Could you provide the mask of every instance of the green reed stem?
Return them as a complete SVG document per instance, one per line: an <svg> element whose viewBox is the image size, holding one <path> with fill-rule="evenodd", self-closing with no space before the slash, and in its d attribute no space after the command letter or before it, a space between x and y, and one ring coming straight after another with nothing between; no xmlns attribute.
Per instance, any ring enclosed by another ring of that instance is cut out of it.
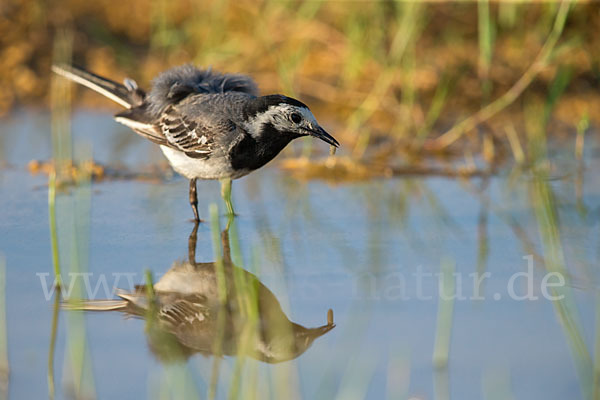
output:
<svg viewBox="0 0 600 400"><path fill-rule="evenodd" d="M583 159L584 145L585 138L585 134L589 126L589 114L586 112L580 120L577 126L577 130L575 146L575 156L580 163Z"/></svg>
<svg viewBox="0 0 600 400"><path fill-rule="evenodd" d="M560 274L565 282L564 285L551 288L552 295L557 299L553 301L558 320L563 330L573 357L580 383L582 394L585 399L591 399L593 390L593 362L583 335L573 294L569 281L569 275L566 269L564 255L560 235L558 214L553 192L548 183L547 176L542 174L532 182L531 193L533 206L541 239L546 270L550 273Z"/></svg>
<svg viewBox="0 0 600 400"><path fill-rule="evenodd" d="M521 77L510 89L497 99L483 108L479 111L463 120L434 140L430 147L437 149L442 149L447 147L480 124L494 116L516 100L531 83L542 70L547 66L555 46L562 33L569 11L572 0L563 0L556 15L552 30L540 52L533 63Z"/></svg>
<svg viewBox="0 0 600 400"><path fill-rule="evenodd" d="M438 368L445 368L448 362L450 346L451 332L453 316L455 287L454 276L454 263L447 259L443 259L441 266L440 283L439 288L440 288L435 338L433 354L433 365Z"/></svg>
<svg viewBox="0 0 600 400"><path fill-rule="evenodd" d="M216 327L215 340L212 347L213 361L208 393L208 398L213 400L216 396L222 351L223 338L226 320L226 313L225 306L227 299L227 289L223 258L223 250L220 243L220 230L218 205L212 203L209 207L209 214L214 257L215 272L217 284L217 289L218 299L220 304L217 316Z"/></svg>
<svg viewBox="0 0 600 400"><path fill-rule="evenodd" d="M144 274L145 278L145 283L146 295L148 299L149 304L155 301L156 297L153 280L152 272L148 269L146 269Z"/></svg>
<svg viewBox="0 0 600 400"><path fill-rule="evenodd" d="M58 288L62 287L62 281L60 263L58 244L58 238L56 216L56 172L52 171L49 175L48 196L49 218L50 237L51 243L52 261L56 285Z"/></svg>
<svg viewBox="0 0 600 400"><path fill-rule="evenodd" d="M439 83L434 94L434 96L428 110L425 118L425 122L418 131L416 135L416 144L414 147L418 148L421 147L434 124L437 121L446 102L447 97L452 88L452 80L447 74L442 77Z"/></svg>
<svg viewBox="0 0 600 400"><path fill-rule="evenodd" d="M488 98L491 93L491 82L489 78L489 73L492 55L492 24L490 14L489 0L478 0L478 28L479 50L479 72L483 82L482 83L484 98Z"/></svg>
<svg viewBox="0 0 600 400"><path fill-rule="evenodd" d="M49 399L55 399L55 382L54 367L55 355L57 336L61 294L60 287L57 287L55 293L54 298L52 319L50 340L49 344L47 368L48 368L47 377L48 391Z"/></svg>

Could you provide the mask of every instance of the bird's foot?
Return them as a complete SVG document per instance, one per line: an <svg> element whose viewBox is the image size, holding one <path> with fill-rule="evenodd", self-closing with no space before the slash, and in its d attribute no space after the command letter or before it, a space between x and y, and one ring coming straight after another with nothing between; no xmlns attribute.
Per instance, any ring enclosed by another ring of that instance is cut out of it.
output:
<svg viewBox="0 0 600 400"><path fill-rule="evenodd" d="M225 203L226 209L225 216L230 217L234 217L238 215L235 212L231 203L231 201L226 201Z"/></svg>
<svg viewBox="0 0 600 400"><path fill-rule="evenodd" d="M233 210L229 211L229 210L223 215L229 218L237 217L240 214L235 213Z"/></svg>

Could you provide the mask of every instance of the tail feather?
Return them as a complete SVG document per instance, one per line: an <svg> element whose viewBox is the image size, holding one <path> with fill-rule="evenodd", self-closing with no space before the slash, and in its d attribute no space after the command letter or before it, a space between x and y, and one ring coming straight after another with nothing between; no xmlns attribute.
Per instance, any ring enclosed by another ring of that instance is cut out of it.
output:
<svg viewBox="0 0 600 400"><path fill-rule="evenodd" d="M83 300L75 302L66 302L62 303L61 308L68 310L95 311L113 311L124 310L129 303L127 300L112 300L108 299L106 300Z"/></svg>
<svg viewBox="0 0 600 400"><path fill-rule="evenodd" d="M134 96L139 90L135 84L130 84L129 87L99 76L88 71L73 66L63 65L52 65L52 71L64 77L89 88L101 94L128 109L134 106L133 102Z"/></svg>

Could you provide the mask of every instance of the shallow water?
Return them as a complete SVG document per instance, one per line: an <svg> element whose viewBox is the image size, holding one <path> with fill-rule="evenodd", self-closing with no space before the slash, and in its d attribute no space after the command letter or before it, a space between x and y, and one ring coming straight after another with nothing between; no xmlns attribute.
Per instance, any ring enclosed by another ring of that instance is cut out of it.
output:
<svg viewBox="0 0 600 400"><path fill-rule="evenodd" d="M592 354L600 340L596 327L600 212L600 158L597 144L588 139L583 170L573 161L571 148L562 145L552 154L553 172L548 180L508 171L487 179L462 180L431 177L408 177L333 185L318 181L300 182L272 164L233 184L233 197L238 215L233 225L242 258L235 264L250 272L276 297L289 320L309 328L327 324L327 309L332 308L336 327L318 339L296 359L275 364L225 355L219 367L217 397L227 398L235 384L237 368L241 368L240 395L259 398L491 398L542 399L592 398ZM10 398L42 398L48 395L48 363L54 302L43 293L53 280L48 213L47 176L29 174L25 166L30 159L49 159L51 152L48 116L23 111L0 126L0 194L0 252L6 259L5 307L10 375L8 390ZM87 272L92 289L105 277L109 294L118 275L117 287L129 289L128 275L136 284L144 282L144 270L151 270L156 281L176 262L188 258L188 238L193 228L185 179L177 177L152 183L133 180L107 181L59 194L57 201L59 250L64 271L75 266ZM142 319L124 318L120 312L84 313L60 310L54 364L56 398L67 398L78 385L71 350L79 345L78 315L84 315L89 364L84 368L83 393L95 393L98 398L160 398L164 393L206 396L210 388L214 356L195 354L185 363L164 363L148 349L146 334L148 325ZM73 116L74 148L94 151L94 159L105 164L122 164L134 169L164 162L158 149L111 121L107 113L78 112ZM201 223L198 230L196 261L215 262L210 223ZM200 213L207 220L209 203L217 203L223 209L216 182L200 182L199 191ZM440 362L434 366L433 357L436 337ZM106 296L101 283L95 298ZM228 221L221 215L220 230Z"/></svg>

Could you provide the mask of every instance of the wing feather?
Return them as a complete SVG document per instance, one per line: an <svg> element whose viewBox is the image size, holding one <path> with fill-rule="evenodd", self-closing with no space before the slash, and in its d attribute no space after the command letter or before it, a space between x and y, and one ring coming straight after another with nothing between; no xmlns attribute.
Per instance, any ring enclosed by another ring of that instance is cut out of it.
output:
<svg viewBox="0 0 600 400"><path fill-rule="evenodd" d="M204 159L209 158L213 152L215 147L215 137L221 134L225 134L234 127L227 124L216 122L198 115L193 119L190 117L181 115L175 106L170 106L165 109L160 119L159 125L162 133L171 147L181 151L190 157Z"/></svg>
<svg viewBox="0 0 600 400"><path fill-rule="evenodd" d="M206 299L199 296L192 296L187 298L178 299L163 305L159 311L159 318L164 322L179 328L186 324L192 326L196 324L204 322L209 312L205 304Z"/></svg>
<svg viewBox="0 0 600 400"><path fill-rule="evenodd" d="M207 159L214 155L226 153L231 141L235 142L240 134L241 127L228 118L223 118L221 110L231 111L232 106L235 113L247 96L240 93L229 93L225 94L217 94L199 95L187 99L181 103L169 105L157 116L152 115L148 110L148 103L119 113L115 117L117 121L131 128L139 134L160 145L166 146L184 153L189 157L199 159Z"/></svg>

